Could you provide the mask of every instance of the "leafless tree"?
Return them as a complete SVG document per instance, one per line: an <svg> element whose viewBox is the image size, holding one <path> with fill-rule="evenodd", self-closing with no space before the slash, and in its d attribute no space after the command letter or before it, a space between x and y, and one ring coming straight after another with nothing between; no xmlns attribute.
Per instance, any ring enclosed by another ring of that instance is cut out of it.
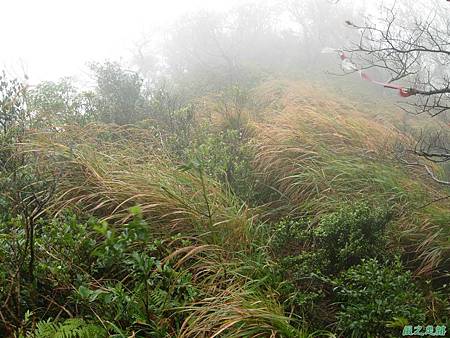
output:
<svg viewBox="0 0 450 338"><path fill-rule="evenodd" d="M405 81L417 97L417 101L406 103L417 109L416 112L421 113L427 112L435 116L450 110L450 4L444 7L434 3L432 8L423 8L397 7L383 8L380 18L374 19L367 17L363 24L346 21L349 26L360 31L360 40L346 49L361 62L362 68L377 68L382 69L388 73L390 77L389 82Z"/></svg>
<svg viewBox="0 0 450 338"><path fill-rule="evenodd" d="M411 151L427 160L438 163L450 162L449 124L448 117L450 110L450 3L436 0L432 1L415 3L409 2L382 8L381 15L375 18L368 16L363 23L347 21L348 26L358 31L360 35L359 40L352 43L346 48L347 53L364 69L374 68L389 76L388 83L398 83L405 87L410 96L401 103L401 107L407 111L419 114L426 113L438 117L443 123L440 132L430 132L420 137L415 148ZM426 164L408 162L409 164L424 165L427 171L434 180L450 186L450 182L438 178Z"/></svg>

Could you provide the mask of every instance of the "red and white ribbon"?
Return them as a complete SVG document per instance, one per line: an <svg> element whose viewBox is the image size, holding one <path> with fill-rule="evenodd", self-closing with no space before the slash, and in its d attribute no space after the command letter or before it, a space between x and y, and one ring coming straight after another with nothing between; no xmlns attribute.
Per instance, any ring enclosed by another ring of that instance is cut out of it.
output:
<svg viewBox="0 0 450 338"><path fill-rule="evenodd" d="M338 53L342 63L341 66L344 70L349 71L358 72L363 80L365 80L375 84L380 85L386 88L398 90L400 96L404 97L408 97L412 95L416 95L417 91L412 88L406 88L400 85L391 83L377 81L373 79L359 67L341 50L329 48L324 48L321 53Z"/></svg>

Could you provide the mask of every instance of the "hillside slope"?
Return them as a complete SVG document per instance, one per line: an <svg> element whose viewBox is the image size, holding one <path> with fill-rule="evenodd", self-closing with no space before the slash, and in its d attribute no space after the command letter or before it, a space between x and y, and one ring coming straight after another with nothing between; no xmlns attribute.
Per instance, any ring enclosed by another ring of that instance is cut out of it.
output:
<svg viewBox="0 0 450 338"><path fill-rule="evenodd" d="M383 337L398 336L404 325L421 323L442 324L449 320L448 288L450 259L450 200L444 198L450 192L431 180L423 171L401 165L397 150L414 144L414 139L394 126L387 113L374 118L373 110L301 82L276 80L265 83L247 93L237 89L200 99L194 114L186 115L186 108L175 111L167 124L166 116L126 126L107 124L67 125L47 131L29 131L15 151L31 163L23 170L33 183L23 185L22 189L41 189L36 194L48 197L48 206L40 211L34 257L36 282L32 282L25 272L16 274L12 261L0 260L3 295L0 299L6 309L1 330L5 333L20 329L23 335L45 337L65 331L85 330L85 336L188 337L306 337L329 336ZM30 225L20 218L5 214L1 222L1 257L16 257L19 246L5 244L23 242ZM24 309L32 309L27 321L17 316ZM13 202L17 189L4 193ZM22 292L9 286L19 282Z"/></svg>

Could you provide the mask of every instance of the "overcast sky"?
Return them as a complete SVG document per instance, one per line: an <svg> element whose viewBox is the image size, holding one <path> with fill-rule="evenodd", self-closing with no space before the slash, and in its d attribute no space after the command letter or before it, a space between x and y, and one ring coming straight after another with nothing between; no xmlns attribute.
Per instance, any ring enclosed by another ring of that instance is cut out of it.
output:
<svg viewBox="0 0 450 338"><path fill-rule="evenodd" d="M7 69L10 74L21 77L24 70L33 82L44 80L55 80L63 76L77 76L86 72L86 62L93 61L128 59L134 43L153 28L165 24L186 12L204 9L224 10L247 1L241 0L122 0L1 0L0 36L0 69Z"/></svg>

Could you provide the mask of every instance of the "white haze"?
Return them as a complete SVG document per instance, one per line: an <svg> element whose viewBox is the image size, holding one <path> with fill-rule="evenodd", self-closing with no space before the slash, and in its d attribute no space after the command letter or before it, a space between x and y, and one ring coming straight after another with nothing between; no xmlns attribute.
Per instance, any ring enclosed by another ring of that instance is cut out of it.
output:
<svg viewBox="0 0 450 338"><path fill-rule="evenodd" d="M194 13L200 10L227 11L234 7L249 3L255 3L259 6L269 3L285 7L289 2L284 0L127 0L4 0L1 2L0 33L0 69L6 69L11 76L22 78L25 73L30 79L30 85L45 80L56 80L62 77L69 76L76 80L86 80L90 73L87 66L88 62L119 61L125 64L133 59L140 43L150 37L154 38L168 26L186 13ZM355 33L345 27L344 20L355 19L359 22L363 20L365 15L377 15L379 6L391 6L396 0L339 0L301 0L300 4L306 4L308 18L303 21L303 17L293 26L302 30L315 29L319 32L313 32L313 41L294 42L291 46L291 50L282 52L291 53L295 58L307 55L311 45L323 43L325 47L339 47L352 39L349 34ZM150 44L146 44L145 57L158 55L158 51ZM182 38L175 47L180 48L193 42ZM337 31L341 32L341 41L336 41L333 37ZM202 52L209 52L201 45L196 47ZM289 18L280 20L289 26ZM310 18L315 20L316 26L311 25ZM312 55L312 61L317 62L316 55ZM353 11L345 12L346 6ZM186 39L193 38L187 34ZM428 1L421 0L425 5ZM401 2L404 6L408 1ZM203 40L198 41L203 44Z"/></svg>
<svg viewBox="0 0 450 338"><path fill-rule="evenodd" d="M57 79L64 76L80 77L87 72L86 62L96 61L128 59L136 41L153 30L174 20L182 14L203 9L222 11L246 2L237 0L222 1L218 0L129 0L125 1L107 0L5 0L1 1L0 37L0 69L5 69L14 76L22 77L26 73L32 82Z"/></svg>

